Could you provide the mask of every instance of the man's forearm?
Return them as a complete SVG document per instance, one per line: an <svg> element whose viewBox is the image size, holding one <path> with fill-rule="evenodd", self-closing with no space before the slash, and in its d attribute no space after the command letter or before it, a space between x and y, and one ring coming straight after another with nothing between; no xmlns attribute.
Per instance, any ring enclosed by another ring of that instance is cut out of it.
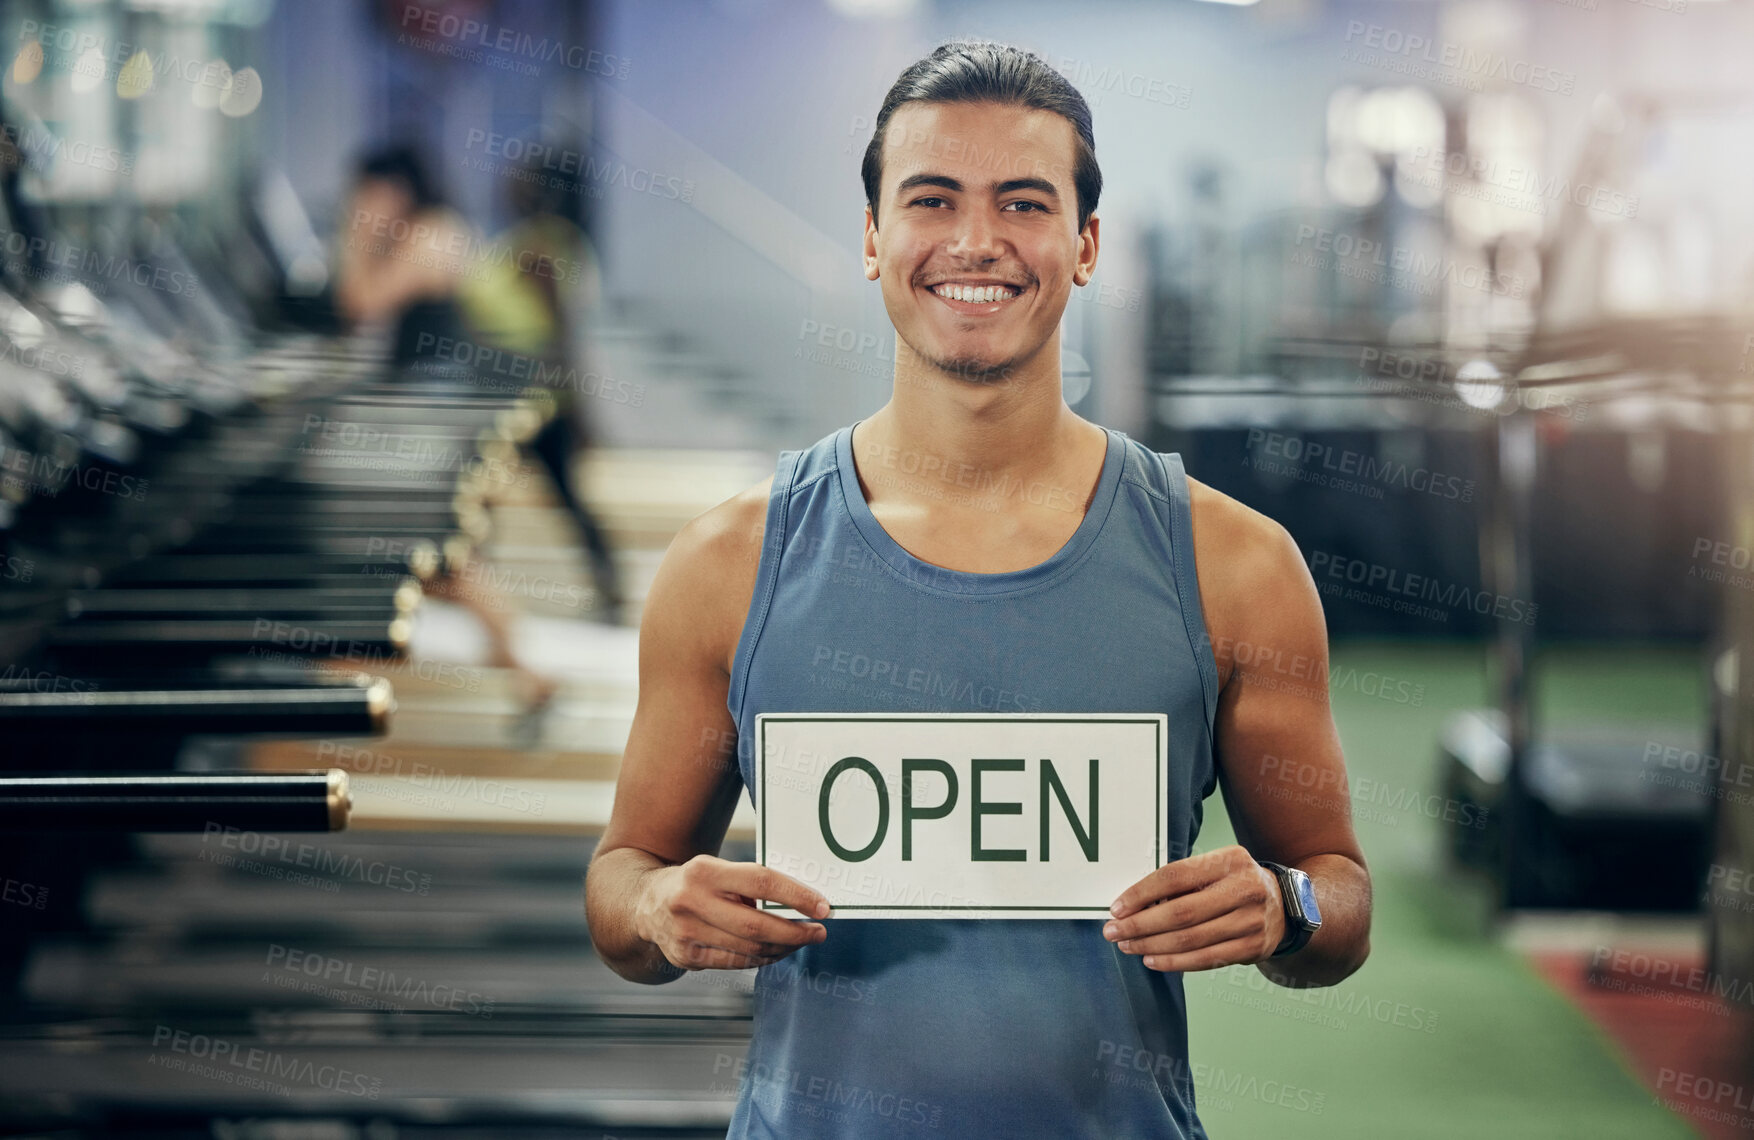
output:
<svg viewBox="0 0 1754 1140"><path fill-rule="evenodd" d="M1308 944L1293 954L1256 963L1259 970L1276 983L1294 988L1335 985L1356 971L1368 956L1371 909L1371 886L1367 870L1345 855L1329 854L1314 856L1294 865L1310 876L1323 922Z"/></svg>
<svg viewBox="0 0 1754 1140"><path fill-rule="evenodd" d="M621 977L644 984L658 984L670 981L686 972L667 961L659 947L639 936L635 926L635 915L644 876L669 865L652 854L635 848L623 847L594 855L587 872L585 905L589 936L600 957Z"/></svg>

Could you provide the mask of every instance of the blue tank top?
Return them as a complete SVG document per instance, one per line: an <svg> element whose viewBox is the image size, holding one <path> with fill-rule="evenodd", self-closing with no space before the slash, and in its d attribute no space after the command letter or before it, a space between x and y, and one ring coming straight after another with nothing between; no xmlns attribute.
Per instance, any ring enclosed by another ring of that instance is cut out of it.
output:
<svg viewBox="0 0 1754 1140"><path fill-rule="evenodd" d="M739 765L753 802L753 730L758 713L794 711L1163 712L1169 727L1168 834L1190 852L1215 780L1211 733L1219 686L1196 583L1188 489L1178 455L1155 453L1113 428L1093 500L1074 534L1052 558L1021 571L985 574L944 569L912 556L881 527L862 494L846 426L804 450L781 452L770 496L756 585L729 679L728 707L739 733ZM826 939L756 972L753 1034L746 1062L725 1072L740 1082L731 1138L994 1137L1111 1140L1206 1137L1195 1111L1181 976L1151 971L1103 938L1098 920L829 920ZM946 494L982 494L946 479Z"/></svg>

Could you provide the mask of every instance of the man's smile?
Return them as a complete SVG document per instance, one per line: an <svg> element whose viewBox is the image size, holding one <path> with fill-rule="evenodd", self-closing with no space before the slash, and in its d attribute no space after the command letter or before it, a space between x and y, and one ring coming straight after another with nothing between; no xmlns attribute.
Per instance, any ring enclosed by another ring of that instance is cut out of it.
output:
<svg viewBox="0 0 1754 1140"><path fill-rule="evenodd" d="M963 315L977 315L996 314L1024 292L1024 287L1008 282L968 280L940 282L925 288L953 312Z"/></svg>

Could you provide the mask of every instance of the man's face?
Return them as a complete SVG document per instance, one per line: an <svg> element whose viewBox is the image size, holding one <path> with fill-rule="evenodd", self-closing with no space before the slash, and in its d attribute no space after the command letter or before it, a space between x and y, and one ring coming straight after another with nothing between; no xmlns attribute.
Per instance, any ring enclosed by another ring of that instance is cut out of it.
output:
<svg viewBox="0 0 1754 1140"><path fill-rule="evenodd" d="M988 103L909 103L893 114L886 128L877 225L867 207L864 255L867 279L880 280L887 312L901 339L920 357L959 379L974 383L1003 382L1014 368L1035 355L1056 332L1073 285L1088 283L1096 260L1098 222L1093 215L1082 235L1077 228L1077 201L1072 179L1075 137L1071 123L1053 112ZM957 285L988 290L967 301L955 296Z"/></svg>

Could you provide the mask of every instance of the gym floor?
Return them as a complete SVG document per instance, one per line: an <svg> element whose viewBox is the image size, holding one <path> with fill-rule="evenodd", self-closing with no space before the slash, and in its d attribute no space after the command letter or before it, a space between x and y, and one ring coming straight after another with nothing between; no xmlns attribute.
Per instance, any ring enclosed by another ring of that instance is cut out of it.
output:
<svg viewBox="0 0 1754 1140"><path fill-rule="evenodd" d="M1331 991L1283 991L1240 969L1188 976L1190 1038L1201 1115L1215 1138L1294 1132L1308 1137L1584 1137L1653 1140L1700 1135L1658 1101L1618 1044L1544 978L1510 931L1493 932L1487 895L1478 884L1445 867L1442 810L1423 798L1436 789L1440 725L1452 711L1491 703L1486 647L1470 643L1350 643L1333 646L1331 674L1337 679L1373 671L1424 686L1422 705L1396 704L1360 692L1371 685L1337 685L1331 697L1354 787L1355 824L1372 873L1375 902L1371 959L1352 979ZM1536 708L1553 723L1697 722L1706 707L1706 675L1698 653L1684 648L1617 645L1544 649L1537 664ZM1232 842L1228 821L1216 797L1209 802L1199 849ZM1571 943L1584 961L1601 934L1581 917ZM1638 933L1672 942L1698 925L1684 920ZM1365 780L1380 782L1384 795L1361 792ZM1543 924L1564 940L1566 922Z"/></svg>

